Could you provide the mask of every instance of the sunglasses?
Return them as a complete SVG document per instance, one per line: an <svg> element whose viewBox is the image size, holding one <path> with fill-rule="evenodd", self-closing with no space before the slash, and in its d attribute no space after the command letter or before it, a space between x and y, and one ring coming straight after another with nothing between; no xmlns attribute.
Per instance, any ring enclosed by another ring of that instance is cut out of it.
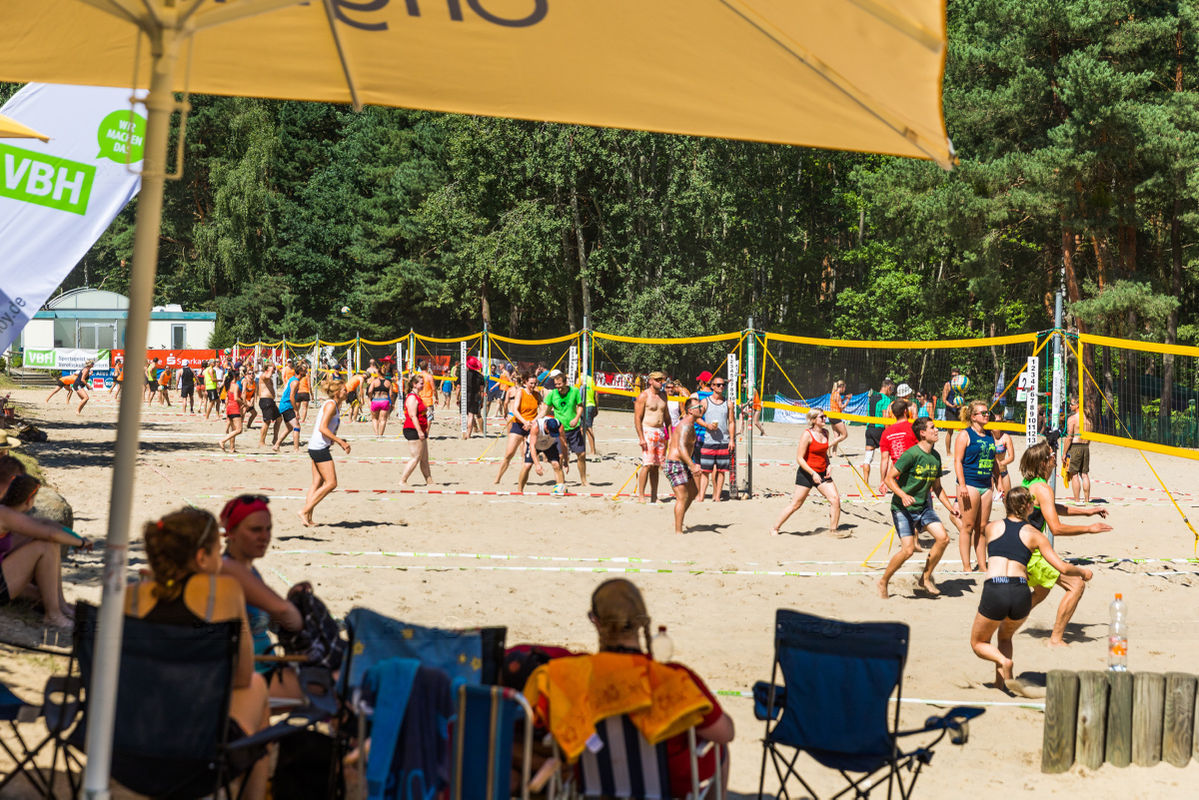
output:
<svg viewBox="0 0 1199 800"><path fill-rule="evenodd" d="M712 382L710 385L715 388L719 388L725 386L725 382Z"/></svg>
<svg viewBox="0 0 1199 800"><path fill-rule="evenodd" d="M234 498L233 502L249 505L258 503L269 504L269 498L264 495L255 495L243 494Z"/></svg>

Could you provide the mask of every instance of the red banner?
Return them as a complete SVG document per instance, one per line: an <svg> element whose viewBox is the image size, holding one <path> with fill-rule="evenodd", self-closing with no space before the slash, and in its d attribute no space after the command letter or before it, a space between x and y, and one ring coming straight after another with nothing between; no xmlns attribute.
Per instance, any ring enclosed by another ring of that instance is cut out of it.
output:
<svg viewBox="0 0 1199 800"><path fill-rule="evenodd" d="M146 355L147 359L159 358L161 365L174 369L181 366L184 359L188 360L191 366L198 368L200 361L218 358L218 351L214 349L200 350L156 350L147 350ZM119 358L124 360L124 350L115 348L112 352L113 363Z"/></svg>

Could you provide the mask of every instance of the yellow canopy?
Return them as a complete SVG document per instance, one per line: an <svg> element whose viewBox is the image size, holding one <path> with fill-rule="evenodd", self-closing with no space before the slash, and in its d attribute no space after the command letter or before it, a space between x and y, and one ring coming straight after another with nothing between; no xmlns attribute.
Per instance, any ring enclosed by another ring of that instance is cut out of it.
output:
<svg viewBox="0 0 1199 800"><path fill-rule="evenodd" d="M944 0L354 0L327 0L286 8L289 0L207 0L183 26L196 31L192 45L184 45L174 87L200 93L384 105L877 152L931 159L948 168L954 160L941 115L941 83L946 37ZM136 27L128 20L168 5L192 8L191 0L40 0L29 2L3 2L1 80L128 86L133 72ZM143 39L139 87L149 84L149 47ZM244 19L233 19L247 4L271 11Z"/></svg>
<svg viewBox="0 0 1199 800"><path fill-rule="evenodd" d="M0 114L0 138L31 138L38 139L44 142L49 142L49 137L13 119Z"/></svg>

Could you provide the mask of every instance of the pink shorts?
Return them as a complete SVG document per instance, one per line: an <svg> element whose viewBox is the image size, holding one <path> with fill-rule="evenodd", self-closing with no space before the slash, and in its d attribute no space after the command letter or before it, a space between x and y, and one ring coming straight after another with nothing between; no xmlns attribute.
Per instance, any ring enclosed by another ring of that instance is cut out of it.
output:
<svg viewBox="0 0 1199 800"><path fill-rule="evenodd" d="M390 400L386 398L376 398L371 401L370 410L373 412L377 412L386 410L390 410L391 406Z"/></svg>
<svg viewBox="0 0 1199 800"><path fill-rule="evenodd" d="M668 439L664 429L645 427L643 431L646 444L642 454L642 466L661 466L665 461L666 450Z"/></svg>

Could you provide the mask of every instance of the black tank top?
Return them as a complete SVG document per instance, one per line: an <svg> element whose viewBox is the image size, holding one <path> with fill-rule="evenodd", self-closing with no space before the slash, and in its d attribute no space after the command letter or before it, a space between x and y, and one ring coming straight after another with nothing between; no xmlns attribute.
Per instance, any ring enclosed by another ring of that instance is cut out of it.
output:
<svg viewBox="0 0 1199 800"><path fill-rule="evenodd" d="M1005 528L1001 536L987 543L987 554L988 558L993 556L1006 558L1026 566L1031 556L1031 550L1025 546L1020 538L1020 530L1027 524L1024 520L1016 521L1004 519Z"/></svg>
<svg viewBox="0 0 1199 800"><path fill-rule="evenodd" d="M160 598L143 618L149 622L173 625L195 625L210 622L214 609L216 575L209 575L210 587L205 619L193 612L186 604L184 600L187 584L199 574L194 572L184 580L182 589L177 597L168 600ZM135 617L138 613L139 594L135 592L132 610Z"/></svg>

